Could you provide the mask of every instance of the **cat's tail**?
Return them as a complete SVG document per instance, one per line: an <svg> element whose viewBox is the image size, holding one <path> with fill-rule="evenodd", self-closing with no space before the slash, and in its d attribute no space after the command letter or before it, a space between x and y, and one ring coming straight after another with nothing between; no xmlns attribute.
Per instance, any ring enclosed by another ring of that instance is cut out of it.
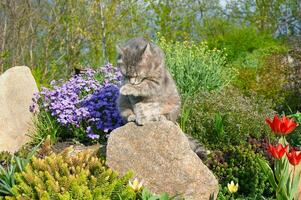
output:
<svg viewBox="0 0 301 200"><path fill-rule="evenodd" d="M208 156L209 152L210 154L209 150L206 150L205 148L198 140L187 134L185 134L189 142L190 147L198 156L201 160L206 160Z"/></svg>
<svg viewBox="0 0 301 200"><path fill-rule="evenodd" d="M192 137L192 136L185 133L183 134L187 137L189 144L189 145L192 151L196 153L198 157L202 160L206 160L207 158L210 153L210 151L205 148L198 140ZM178 126L180 125L178 123L174 123Z"/></svg>

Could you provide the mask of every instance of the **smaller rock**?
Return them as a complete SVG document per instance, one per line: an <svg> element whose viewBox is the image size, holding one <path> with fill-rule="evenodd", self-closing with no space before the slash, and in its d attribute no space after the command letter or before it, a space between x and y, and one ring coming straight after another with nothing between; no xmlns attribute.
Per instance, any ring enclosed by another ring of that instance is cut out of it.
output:
<svg viewBox="0 0 301 200"><path fill-rule="evenodd" d="M76 143L72 141L67 141L63 142L59 142L53 145L51 148L52 149L54 153L58 154L65 150L67 148L72 147L72 150L69 152L71 157L83 151L89 150L95 154L102 155L100 156L105 156L104 152L105 146L104 145L96 144L88 146L86 146L80 143Z"/></svg>
<svg viewBox="0 0 301 200"><path fill-rule="evenodd" d="M201 200L209 200L211 193L216 197L218 190L218 181L211 172L191 149L187 138L178 126L168 120L164 122L151 122L143 126L138 126L134 123L129 123L124 126L114 130L110 135L107 147L107 165L118 172L124 175L127 171L131 170L135 173L139 180L144 180L145 186L155 193L159 193L166 192L172 195L178 194L188 199Z"/></svg>

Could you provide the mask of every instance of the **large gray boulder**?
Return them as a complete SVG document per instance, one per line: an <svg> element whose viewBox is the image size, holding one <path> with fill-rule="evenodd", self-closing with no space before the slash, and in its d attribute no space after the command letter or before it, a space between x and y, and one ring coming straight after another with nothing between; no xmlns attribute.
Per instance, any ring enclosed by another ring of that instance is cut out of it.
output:
<svg viewBox="0 0 301 200"><path fill-rule="evenodd" d="M130 170L134 172L138 179L144 181L144 185L149 188L152 192L157 193L167 192L172 195L179 194L189 199L200 200L208 200L211 194L217 195L218 191L218 182L211 172L202 162L194 152L190 148L188 140L179 127L170 121L163 122L151 122L143 126L138 126L134 123L129 123L124 126L114 130L110 135L107 147L107 165L117 172L123 174Z"/></svg>
<svg viewBox="0 0 301 200"><path fill-rule="evenodd" d="M38 91L38 88L29 68L25 66L18 66L9 69L0 76L0 151L6 151L13 152L17 151L20 147L28 141L28 136L26 136L29 130L32 126L32 113L30 113L29 108L31 104L34 93Z"/></svg>

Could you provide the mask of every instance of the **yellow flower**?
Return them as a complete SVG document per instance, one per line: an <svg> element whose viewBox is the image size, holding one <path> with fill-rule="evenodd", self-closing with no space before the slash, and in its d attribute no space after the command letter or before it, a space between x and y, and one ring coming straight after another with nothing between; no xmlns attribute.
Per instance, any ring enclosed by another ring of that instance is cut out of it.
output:
<svg viewBox="0 0 301 200"><path fill-rule="evenodd" d="M234 193L237 192L238 188L238 183L234 184L234 183L232 180L231 183L228 183L227 186L230 193Z"/></svg>
<svg viewBox="0 0 301 200"><path fill-rule="evenodd" d="M133 182L133 184L129 179L129 186L136 192L140 191L142 187L143 183L143 181L140 182L140 184L137 178L135 178Z"/></svg>

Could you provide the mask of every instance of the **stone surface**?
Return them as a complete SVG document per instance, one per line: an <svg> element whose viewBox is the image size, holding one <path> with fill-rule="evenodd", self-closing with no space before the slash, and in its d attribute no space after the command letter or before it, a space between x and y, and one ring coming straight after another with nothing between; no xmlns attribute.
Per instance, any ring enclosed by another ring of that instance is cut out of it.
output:
<svg viewBox="0 0 301 200"><path fill-rule="evenodd" d="M32 125L32 115L29 111L29 107L32 101L33 94L38 91L36 83L33 77L29 68L25 66L18 66L9 69L0 76L0 151L6 151L13 152L17 150L26 142L28 138L26 135Z"/></svg>
<svg viewBox="0 0 301 200"><path fill-rule="evenodd" d="M114 130L110 135L107 147L107 165L118 172L123 174L129 170L133 171L139 180L143 180L145 186L155 193L159 193L166 192L170 194L179 194L189 199L200 200L208 200L210 195L214 193L215 197L218 192L218 182L211 172L202 162L194 152L190 149L187 137L182 132L178 126L171 122L167 121L165 122L151 122L143 126L138 126L133 123L129 123L124 126Z"/></svg>
<svg viewBox="0 0 301 200"><path fill-rule="evenodd" d="M65 150L67 148L72 147L72 151L69 152L71 157L79 153L87 150L99 155L104 156L105 156L105 152L104 151L105 147L104 145L96 144L88 146L86 146L80 143L76 143L73 141L66 141L62 142L58 142L51 147L51 149L54 153L58 154Z"/></svg>

